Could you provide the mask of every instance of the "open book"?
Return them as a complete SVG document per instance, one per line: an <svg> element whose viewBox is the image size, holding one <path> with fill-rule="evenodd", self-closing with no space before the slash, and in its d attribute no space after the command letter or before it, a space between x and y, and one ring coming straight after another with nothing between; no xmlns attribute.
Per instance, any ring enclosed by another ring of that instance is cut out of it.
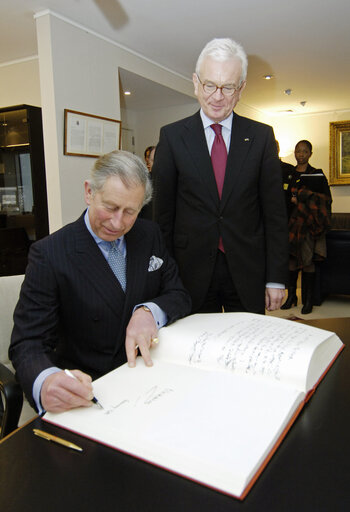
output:
<svg viewBox="0 0 350 512"><path fill-rule="evenodd" d="M195 314L159 330L159 345L152 350L153 368L145 367L142 359L138 358L136 369L124 365L94 382L94 393L105 409L94 406L86 409L82 408L59 414L47 413L43 419L58 425L228 494L243 499L258 477L319 382L344 346L336 335L327 331L283 319L247 313L223 313L219 314Z"/></svg>

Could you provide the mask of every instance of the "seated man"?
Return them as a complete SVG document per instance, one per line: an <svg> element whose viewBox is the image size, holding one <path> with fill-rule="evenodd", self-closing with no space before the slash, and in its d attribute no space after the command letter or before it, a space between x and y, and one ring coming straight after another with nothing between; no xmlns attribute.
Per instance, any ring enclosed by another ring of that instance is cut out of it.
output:
<svg viewBox="0 0 350 512"><path fill-rule="evenodd" d="M190 313L191 301L179 278L176 265L166 250L160 230L155 223L137 218L139 211L151 198L152 188L145 165L136 155L123 151L114 151L97 159L91 175L91 179L85 182L85 198L88 208L79 219L32 245L24 281L14 315L14 326L9 353L19 381L30 403L39 411L59 412L75 407L91 405L92 393L91 377L97 378L128 361L130 367L134 366L138 349L146 365L151 366L150 349L160 327ZM64 368L73 369L75 380L64 372Z"/></svg>

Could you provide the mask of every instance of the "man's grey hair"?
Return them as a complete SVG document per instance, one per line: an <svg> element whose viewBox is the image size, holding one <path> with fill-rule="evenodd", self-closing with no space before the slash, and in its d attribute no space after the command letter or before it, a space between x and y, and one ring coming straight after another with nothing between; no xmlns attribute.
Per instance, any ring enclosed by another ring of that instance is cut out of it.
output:
<svg viewBox="0 0 350 512"><path fill-rule="evenodd" d="M246 80L248 65L248 58L243 48L240 44L229 38L215 38L206 44L199 56L196 65L195 73L200 77L200 72L203 61L210 56L213 60L223 62L233 58L238 58L241 63L242 69L240 81L240 85Z"/></svg>
<svg viewBox="0 0 350 512"><path fill-rule="evenodd" d="M127 188L132 188L139 185L143 185L145 192L142 207L152 199L152 185L147 167L139 157L127 151L120 150L116 150L99 157L91 171L91 175L90 184L93 194L102 189L107 179L114 176L118 177Z"/></svg>

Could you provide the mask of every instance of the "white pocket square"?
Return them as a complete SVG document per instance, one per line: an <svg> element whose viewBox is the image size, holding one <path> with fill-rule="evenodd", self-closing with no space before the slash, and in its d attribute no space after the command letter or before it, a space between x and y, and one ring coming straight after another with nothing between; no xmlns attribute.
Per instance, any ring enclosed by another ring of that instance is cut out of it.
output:
<svg viewBox="0 0 350 512"><path fill-rule="evenodd" d="M158 270L162 265L163 264L163 260L153 255L150 259L149 261L149 265L148 270L150 272Z"/></svg>

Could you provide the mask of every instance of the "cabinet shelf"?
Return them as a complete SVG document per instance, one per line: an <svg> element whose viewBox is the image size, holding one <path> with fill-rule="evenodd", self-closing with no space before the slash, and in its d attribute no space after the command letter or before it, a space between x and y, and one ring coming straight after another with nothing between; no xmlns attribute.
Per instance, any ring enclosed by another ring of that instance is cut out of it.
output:
<svg viewBox="0 0 350 512"><path fill-rule="evenodd" d="M49 231L44 153L41 108L28 105L20 105L0 109L0 275L8 275L24 273L27 262L27 256L31 243L47 235Z"/></svg>

